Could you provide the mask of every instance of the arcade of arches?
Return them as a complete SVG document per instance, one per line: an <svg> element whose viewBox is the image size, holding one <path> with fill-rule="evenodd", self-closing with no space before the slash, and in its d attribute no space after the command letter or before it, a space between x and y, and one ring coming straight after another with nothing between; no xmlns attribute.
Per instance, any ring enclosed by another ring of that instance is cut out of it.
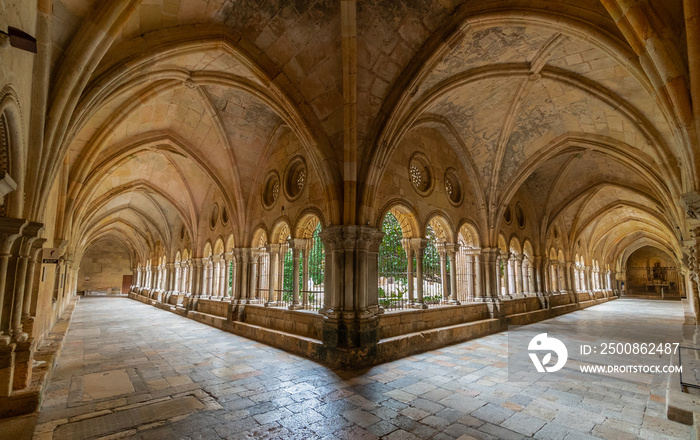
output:
<svg viewBox="0 0 700 440"><path fill-rule="evenodd" d="M0 49L0 193L3 197L0 230L0 403L34 389L30 384L44 367L31 370L35 360L51 360L49 348L68 322L77 293L126 289L131 298L334 366L369 365L588 307L627 294L682 298L690 324L700 316L696 233L700 223L700 3L692 0L430 1L366 0L269 1L179 0L33 0L0 2L0 25L17 27L38 38L37 55L4 43Z"/></svg>

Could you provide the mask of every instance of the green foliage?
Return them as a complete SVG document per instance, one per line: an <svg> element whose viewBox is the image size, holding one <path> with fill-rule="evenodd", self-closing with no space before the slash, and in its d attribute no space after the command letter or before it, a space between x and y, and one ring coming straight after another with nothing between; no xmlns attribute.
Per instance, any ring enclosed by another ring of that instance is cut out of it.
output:
<svg viewBox="0 0 700 440"><path fill-rule="evenodd" d="M232 295L233 278L234 278L233 264L230 264L229 271L229 282L228 289L229 295Z"/></svg>
<svg viewBox="0 0 700 440"><path fill-rule="evenodd" d="M393 214L388 213L385 218L382 224L382 231L385 235L379 247L379 277L393 277L396 281L401 280L406 283L407 256L401 242L403 235L399 222Z"/></svg>
<svg viewBox="0 0 700 440"><path fill-rule="evenodd" d="M313 245L309 251L309 277L313 282L315 286L324 282L325 266L325 254L324 247L320 239L319 234L321 231L321 224L319 223L313 233ZM284 255L284 268L283 299L291 302L293 293L293 251L290 247ZM300 291L306 290L307 286L301 285L303 278L303 265L300 260L299 269ZM309 301L313 301L310 296Z"/></svg>
<svg viewBox="0 0 700 440"><path fill-rule="evenodd" d="M387 294L383 288L379 287L379 300L378 302L381 307L387 308L392 307L393 303L395 303L408 299L404 297L404 296L408 290L406 286L400 285L394 293Z"/></svg>
<svg viewBox="0 0 700 440"><path fill-rule="evenodd" d="M435 233L431 225L428 225L426 232L427 244L423 255L424 267L424 271L427 272L436 267L439 273L440 257L436 246L437 242Z"/></svg>
<svg viewBox="0 0 700 440"><path fill-rule="evenodd" d="M439 304L443 300L443 296L440 294L435 294L437 295L429 296L425 296L423 297L424 303L429 304Z"/></svg>
<svg viewBox="0 0 700 440"><path fill-rule="evenodd" d="M293 252L290 247L284 254L284 261L283 292L283 299L286 301L290 301L292 296L293 288ZM300 272L301 270L301 264L300 266Z"/></svg>
<svg viewBox="0 0 700 440"><path fill-rule="evenodd" d="M313 246L309 252L309 277L313 282L316 285L324 283L325 265L325 251L319 235L321 231L321 224L319 223L313 233ZM303 289L307 288L305 285Z"/></svg>

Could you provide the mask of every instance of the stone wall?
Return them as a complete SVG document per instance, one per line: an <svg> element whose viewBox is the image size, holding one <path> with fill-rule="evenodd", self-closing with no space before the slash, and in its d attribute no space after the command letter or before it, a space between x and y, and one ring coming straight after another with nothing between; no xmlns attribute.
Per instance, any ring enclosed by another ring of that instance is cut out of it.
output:
<svg viewBox="0 0 700 440"><path fill-rule="evenodd" d="M111 241L100 241L88 249L81 260L77 286L77 291L95 290L102 291L111 289L118 294L121 290L123 275L132 275L131 260L130 255L122 245L116 242Z"/></svg>
<svg viewBox="0 0 700 440"><path fill-rule="evenodd" d="M486 303L477 303L458 306L440 307L423 310L406 310L398 312L387 312L379 317L380 338L388 338L409 333L470 322L488 319L490 318L488 307Z"/></svg>
<svg viewBox="0 0 700 440"><path fill-rule="evenodd" d="M657 248L649 246L644 246L631 254L627 262L626 271L626 286L627 294L636 295L655 295L657 291L648 289L647 283L648 283L646 270L639 268L653 268L658 262L662 268L675 268L673 269L662 269L667 282L674 282L673 289L666 288L665 293L671 291L677 294L679 285L676 271L677 263L666 253Z"/></svg>
<svg viewBox="0 0 700 440"><path fill-rule="evenodd" d="M245 320L248 324L260 326L301 336L321 340L322 338L322 315L312 311L292 311L281 308L275 308L252 305L248 305L245 309Z"/></svg>

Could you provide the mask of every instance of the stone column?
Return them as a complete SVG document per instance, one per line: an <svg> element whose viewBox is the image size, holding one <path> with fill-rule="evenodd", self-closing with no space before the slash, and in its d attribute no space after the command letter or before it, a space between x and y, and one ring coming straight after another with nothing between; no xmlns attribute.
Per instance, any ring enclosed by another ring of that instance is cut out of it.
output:
<svg viewBox="0 0 700 440"><path fill-rule="evenodd" d="M496 248L483 248L482 253L484 260L484 286L485 290L484 295L484 300L494 300L500 297L500 278L499 255L500 251Z"/></svg>
<svg viewBox="0 0 700 440"><path fill-rule="evenodd" d="M218 260L215 266L215 280L216 286L214 290L214 295L222 300L225 296L225 289L226 291L225 282L225 274L226 262L225 258L222 254Z"/></svg>
<svg viewBox="0 0 700 440"><path fill-rule="evenodd" d="M191 261L191 293L193 297L198 297L202 295L203 279L203 262L201 258L192 258Z"/></svg>
<svg viewBox="0 0 700 440"><path fill-rule="evenodd" d="M220 257L215 257L213 255L207 265L209 272L207 276L207 284L209 291L207 296L211 299L218 296L219 284L219 273Z"/></svg>
<svg viewBox="0 0 700 440"><path fill-rule="evenodd" d="M447 278L447 259L445 247L445 243L437 243L436 247L438 252L440 268L440 274L442 294L442 301L447 301L451 295L449 295L450 289L449 284Z"/></svg>
<svg viewBox="0 0 700 440"><path fill-rule="evenodd" d="M375 358L379 336L377 316L380 312L378 305L378 252L383 233L371 226L328 226L319 234L324 245L326 258L323 334L326 361L333 364L348 367L362 365Z"/></svg>
<svg viewBox="0 0 700 440"><path fill-rule="evenodd" d="M557 280L558 282L557 277L556 262L552 261L550 263L551 292L556 292L557 290Z"/></svg>
<svg viewBox="0 0 700 440"><path fill-rule="evenodd" d="M586 267L586 272L588 289L589 291L593 291L595 286L594 287L592 273L592 269L591 265Z"/></svg>
<svg viewBox="0 0 700 440"><path fill-rule="evenodd" d="M537 270L538 286L538 292L545 294L551 290L549 284L548 273L548 269L549 263L547 257L536 257Z"/></svg>
<svg viewBox="0 0 700 440"><path fill-rule="evenodd" d="M495 293L499 299L502 294L504 290L503 281L507 279L507 268L503 264L500 254L501 253L497 253L495 264ZM501 269L503 266L503 276L501 276Z"/></svg>
<svg viewBox="0 0 700 440"><path fill-rule="evenodd" d="M304 308L300 301L300 276L299 278L301 251L307 248L307 239L289 239L287 244L292 248L293 258L293 272L292 276L293 282L293 287L292 304L288 306L290 310L296 310Z"/></svg>
<svg viewBox="0 0 700 440"><path fill-rule="evenodd" d="M151 272L152 278L150 288L151 286L151 297L154 291L158 289L159 274L160 270L159 266L154 265L153 267L152 265Z"/></svg>
<svg viewBox="0 0 700 440"><path fill-rule="evenodd" d="M214 257L208 257L203 264L205 265L204 274L205 279L204 290L203 295L211 298L216 294L214 289L215 285L215 266Z"/></svg>
<svg viewBox="0 0 700 440"><path fill-rule="evenodd" d="M228 278L229 267L228 265L229 261L227 261L225 254L222 254L219 260L217 274L217 289L216 294L222 299L227 297L228 291L228 285L226 281L229 277Z"/></svg>
<svg viewBox="0 0 700 440"><path fill-rule="evenodd" d="M32 305L36 305L36 301L38 296L38 285L35 280L40 275L40 271L36 270L40 268L40 264L42 257L43 245L46 241L46 239L40 238L34 241L31 251L31 261L26 279L26 289L29 296L25 299L23 307L23 313L24 319L31 319L33 322L32 311ZM25 328L29 330L31 327L27 328L25 323Z"/></svg>
<svg viewBox="0 0 700 440"><path fill-rule="evenodd" d="M214 297L218 292L214 289L218 287L218 269L218 260L216 264L214 261L214 257L212 255L207 263L208 272L207 277L207 282L208 294L209 298Z"/></svg>
<svg viewBox="0 0 700 440"><path fill-rule="evenodd" d="M302 279L302 293L303 291L302 304L305 309L309 306L308 302L309 298L309 269L310 253L312 249L313 245L313 239L309 239L311 240L307 240L307 244L303 252L303 266L302 270L303 274Z"/></svg>
<svg viewBox="0 0 700 440"><path fill-rule="evenodd" d="M198 273L198 284L197 288L198 292L198 296L200 297L208 295L207 287L208 279L209 279L208 274L208 259L203 258L199 260L200 263Z"/></svg>
<svg viewBox="0 0 700 440"><path fill-rule="evenodd" d="M407 266L408 300L408 305L411 306L415 303L414 288L413 263L414 252L411 243L411 239L404 238L400 241L407 255Z"/></svg>
<svg viewBox="0 0 700 440"><path fill-rule="evenodd" d="M189 259L187 262L181 263L182 267L182 291L186 296L191 294L190 282L191 284L191 262Z"/></svg>
<svg viewBox="0 0 700 440"><path fill-rule="evenodd" d="M37 238L44 228L43 224L35 222L29 222L22 232L22 242L20 246L19 262L15 274L14 297L12 312L11 325L12 338L16 345L12 389L17 390L26 388L29 384L35 347L35 341L29 331L33 332L33 325L24 328L25 324L34 324L29 322L29 314L23 315L25 307L28 313L32 295L32 285L27 283L28 278L33 278L33 269L31 272L29 266L33 253L35 257L37 252L31 252L35 242L39 240L41 246L45 240Z"/></svg>
<svg viewBox="0 0 700 440"><path fill-rule="evenodd" d="M416 276L417 280L416 291L416 300L414 306L411 308L426 309L429 307L424 303L424 293L423 270L423 252L427 244L427 239L415 238L410 240L416 257Z"/></svg>
<svg viewBox="0 0 700 440"><path fill-rule="evenodd" d="M475 263L474 265L475 256L470 253L465 256L466 274L466 295L469 301L475 299L475 283L476 285L475 276Z"/></svg>
<svg viewBox="0 0 700 440"><path fill-rule="evenodd" d="M240 292L237 296L241 302L247 303L258 302L262 299L258 298L257 287L257 282L259 267L259 261L261 253L258 249L243 249L237 256L236 269L238 274L236 278L241 280L236 283ZM240 271L238 268L240 265Z"/></svg>
<svg viewBox="0 0 700 440"><path fill-rule="evenodd" d="M269 277L268 294L268 298L265 306L269 307L277 305L275 298L275 293L277 281L277 270L279 262L280 252L280 244L267 244L266 249L270 257L268 272Z"/></svg>
<svg viewBox="0 0 700 440"><path fill-rule="evenodd" d="M564 262L559 264L559 268L560 284L560 291L567 291L569 290L568 281L568 271L567 264Z"/></svg>
<svg viewBox="0 0 700 440"><path fill-rule="evenodd" d="M175 263L166 263L166 281L165 290L168 292L172 292L176 290L175 281L176 283Z"/></svg>
<svg viewBox="0 0 700 440"><path fill-rule="evenodd" d="M565 273L564 269L563 264L562 262L557 262L556 266L557 282L557 292L561 292L566 290L565 277Z"/></svg>
<svg viewBox="0 0 700 440"><path fill-rule="evenodd" d="M229 297L233 298L233 286L235 282L236 273L231 265L235 263L233 252L227 252L224 256L225 260L224 289L224 297ZM231 290L229 293L229 286L231 286Z"/></svg>
<svg viewBox="0 0 700 440"><path fill-rule="evenodd" d="M220 262L220 275L219 282L220 284L219 289L220 295L222 299L228 297L228 281L230 278L230 259L227 259L226 255L222 254Z"/></svg>
<svg viewBox="0 0 700 440"><path fill-rule="evenodd" d="M0 222L0 396L7 396L12 392L15 360L15 350L17 343L11 343L10 309L13 291L11 290L12 282L8 283L8 269L12 253L18 250L19 244L15 245L15 241L22 243L20 239L23 229L28 226L25 220L2 218Z"/></svg>
<svg viewBox="0 0 700 440"><path fill-rule="evenodd" d="M183 287L183 264L180 262L176 263L175 264L175 283L174 290L177 294L178 293L183 291L182 285Z"/></svg>
<svg viewBox="0 0 700 440"><path fill-rule="evenodd" d="M450 266L449 279L450 293L449 304L459 305L460 303L457 296L457 285L456 274L457 270L456 263L456 254L459 248L459 243L447 243L443 246L446 253L446 256ZM471 287L471 280L469 280L469 287Z"/></svg>
<svg viewBox="0 0 700 440"><path fill-rule="evenodd" d="M16 241L21 237L23 229L29 224L25 220L4 218L0 220L0 347L7 346L10 342L10 329L9 314L4 313L6 301L11 301L12 290L7 295L8 288L7 284L8 274L8 268L12 251ZM8 395L11 390L12 374L10 366L13 362L7 364L8 366L7 377L4 376L5 368L0 363L0 396ZM0 348L0 359L3 354Z"/></svg>
<svg viewBox="0 0 700 440"><path fill-rule="evenodd" d="M277 297L276 302L277 300L279 306L283 306L284 282L285 259L287 252L290 249L286 243L279 244L280 248L279 253L277 257L277 282L276 289Z"/></svg>
<svg viewBox="0 0 700 440"><path fill-rule="evenodd" d="M503 284L504 289L499 289L499 294L504 291L506 295L510 295L511 291L511 277L512 271L510 267L510 259L508 254L506 254L501 256L501 261L504 268Z"/></svg>
<svg viewBox="0 0 700 440"><path fill-rule="evenodd" d="M253 293L249 288L247 274L249 270L253 270L252 264L249 264L250 249L232 249L231 256L233 265L233 279L231 285L231 301L234 303L248 303L248 300L252 297L251 293Z"/></svg>
<svg viewBox="0 0 700 440"><path fill-rule="evenodd" d="M29 335L22 331L22 317L23 305L27 292L25 288L31 249L33 242L38 239L38 235L44 228L43 224L35 222L29 222L22 232L22 237L19 252L19 260L15 274L14 293L12 308L12 318L11 325L12 339L19 342L23 342L27 340Z"/></svg>
<svg viewBox="0 0 700 440"><path fill-rule="evenodd" d="M234 303L241 303L248 298L248 290L242 277L242 272L249 270L247 258L245 263L243 263L243 255L246 251L239 249L233 249L231 253L232 262L235 262L234 268L234 272L231 289L231 301Z"/></svg>
<svg viewBox="0 0 700 440"><path fill-rule="evenodd" d="M474 270L475 274L474 279L474 298L478 300L483 300L485 297L485 290L483 281L484 277L482 276L483 268L482 261L483 257L481 253L474 255Z"/></svg>
<svg viewBox="0 0 700 440"><path fill-rule="evenodd" d="M569 261L565 263L565 268L566 268L565 272L566 290L570 292L575 292L573 280L574 276L574 263Z"/></svg>
<svg viewBox="0 0 700 440"><path fill-rule="evenodd" d="M522 255L519 255L514 258L515 269L516 271L516 278L517 286L516 291L518 295L523 295L525 291L524 287L525 283L524 277L523 264L524 259Z"/></svg>

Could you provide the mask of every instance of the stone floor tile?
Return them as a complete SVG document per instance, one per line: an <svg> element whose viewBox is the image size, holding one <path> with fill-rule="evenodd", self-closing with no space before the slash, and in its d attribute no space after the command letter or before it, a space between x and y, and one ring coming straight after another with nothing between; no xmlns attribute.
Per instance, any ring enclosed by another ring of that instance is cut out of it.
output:
<svg viewBox="0 0 700 440"><path fill-rule="evenodd" d="M367 427L366 430L379 437L385 436L398 429L398 428L389 422L382 420L374 424Z"/></svg>
<svg viewBox="0 0 700 440"><path fill-rule="evenodd" d="M420 438L409 432L402 430L396 430L384 438L387 440L419 440Z"/></svg>
<svg viewBox="0 0 700 440"><path fill-rule="evenodd" d="M136 438L248 438L317 439L380 438L491 439L532 437L537 439L634 438L689 438L690 428L665 419L662 385L606 378L596 382L539 383L524 375L525 382L509 382L507 372L507 333L500 333L373 367L363 373L334 371L316 363L128 299L85 298L78 304L67 340L43 403L39 420L59 427L102 412L123 411L129 405L150 405L158 399L175 399L189 394L205 407L162 422L160 426L133 426L122 432ZM638 318L629 302L620 300L546 321L553 330L562 325L595 326L604 316L622 323ZM85 402L84 377L116 370L125 371L133 388L119 395ZM648 310L668 320L682 322L682 312L676 303L655 303Z"/></svg>
<svg viewBox="0 0 700 440"><path fill-rule="evenodd" d="M515 413L501 424L501 426L510 430L517 432L526 436L531 436L542 428L547 422L547 421L520 413Z"/></svg>
<svg viewBox="0 0 700 440"><path fill-rule="evenodd" d="M343 412L343 417L349 421L364 428L377 422L381 420L380 418L370 413L360 409L349 411Z"/></svg>

